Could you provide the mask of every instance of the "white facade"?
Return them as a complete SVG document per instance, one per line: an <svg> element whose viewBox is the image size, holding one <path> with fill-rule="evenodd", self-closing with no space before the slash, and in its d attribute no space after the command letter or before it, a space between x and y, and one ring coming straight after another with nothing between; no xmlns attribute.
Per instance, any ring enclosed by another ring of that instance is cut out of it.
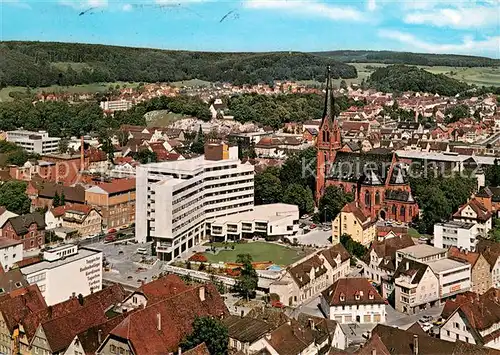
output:
<svg viewBox="0 0 500 355"><path fill-rule="evenodd" d="M23 259L23 242L4 238L0 238L0 261L1 265L5 271L10 270L12 266Z"/></svg>
<svg viewBox="0 0 500 355"><path fill-rule="evenodd" d="M207 227L209 227L212 236L222 238L226 241L229 239L237 240L243 237L250 237L256 234L262 234L271 237L291 236L296 235L299 229L299 211L298 206L278 203L274 204L255 206L252 211L245 212L217 218L207 222Z"/></svg>
<svg viewBox="0 0 500 355"><path fill-rule="evenodd" d="M434 224L434 236L433 245L438 248L449 248L453 246L461 249L465 249L469 251L475 251L478 233L477 226L473 223L469 223L453 221Z"/></svg>
<svg viewBox="0 0 500 355"><path fill-rule="evenodd" d="M113 101L104 101L100 102L100 106L102 110L107 111L125 111L131 108L132 106L132 102L127 100L115 100Z"/></svg>
<svg viewBox="0 0 500 355"><path fill-rule="evenodd" d="M492 229L492 218L490 214L487 219L483 220L478 217L478 213L472 208L470 204L467 205L461 210L453 215L453 220L460 222L472 223L476 224L477 232L478 233L484 236L486 236L488 232Z"/></svg>
<svg viewBox="0 0 500 355"><path fill-rule="evenodd" d="M439 297L442 299L470 290L471 286L471 265L467 263L453 260L451 259L444 259L428 263L427 263L437 277L439 282Z"/></svg>
<svg viewBox="0 0 500 355"><path fill-rule="evenodd" d="M238 159L238 152L237 147L229 147L225 159L217 160L207 160L203 156L192 159L160 163L147 164L137 167L136 180L136 240L141 243L153 239L158 257L162 260L171 260L199 243L206 237L206 221L223 216L252 210L254 201L254 168L250 163L242 164Z"/></svg>
<svg viewBox="0 0 500 355"><path fill-rule="evenodd" d="M85 296L102 289L102 263L103 255L102 251L82 247L80 249L75 245L68 244L48 250L44 252L44 261L21 268L21 271L25 276L29 284L37 284L48 306L65 301L71 297L81 294Z"/></svg>
<svg viewBox="0 0 500 355"><path fill-rule="evenodd" d="M56 137L49 137L48 133L44 131L35 132L31 131L21 130L16 130L14 131L7 131L7 141L14 143L20 146L27 151L32 153L43 154L57 153L59 150L59 144L60 138Z"/></svg>
<svg viewBox="0 0 500 355"><path fill-rule="evenodd" d="M337 306L329 306L327 300L323 297L321 297L321 308L325 311L327 318L334 320L342 324L359 323L363 324L376 323L385 323L386 319L386 311L384 303L378 304L369 304Z"/></svg>
<svg viewBox="0 0 500 355"><path fill-rule="evenodd" d="M438 248L424 244L419 244L401 249L396 252L396 268L402 260L404 258L421 262L426 263L443 259L447 257L447 250L442 248Z"/></svg>

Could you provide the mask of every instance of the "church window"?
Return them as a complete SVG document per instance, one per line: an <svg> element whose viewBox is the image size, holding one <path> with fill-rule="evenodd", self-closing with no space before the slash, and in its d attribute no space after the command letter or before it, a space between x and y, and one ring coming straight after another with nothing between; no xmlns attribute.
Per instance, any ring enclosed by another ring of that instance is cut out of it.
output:
<svg viewBox="0 0 500 355"><path fill-rule="evenodd" d="M400 211L400 217L401 215L404 219L405 213L405 207L403 206L401 206Z"/></svg>
<svg viewBox="0 0 500 355"><path fill-rule="evenodd" d="M392 207L392 213L395 218L397 213L397 208L394 204Z"/></svg>
<svg viewBox="0 0 500 355"><path fill-rule="evenodd" d="M366 206L370 206L371 204L371 197L369 192L366 192L365 195L365 204Z"/></svg>
<svg viewBox="0 0 500 355"><path fill-rule="evenodd" d="M380 193L377 191L375 195L375 204L378 205L380 204Z"/></svg>

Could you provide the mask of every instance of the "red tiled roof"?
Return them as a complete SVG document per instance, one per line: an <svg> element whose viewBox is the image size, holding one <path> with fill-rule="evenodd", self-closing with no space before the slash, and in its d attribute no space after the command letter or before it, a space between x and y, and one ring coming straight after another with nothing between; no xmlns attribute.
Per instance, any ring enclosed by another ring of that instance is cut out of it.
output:
<svg viewBox="0 0 500 355"><path fill-rule="evenodd" d="M342 278L338 280L331 286L321 293L323 296L331 306L342 305L351 305L374 304L383 304L384 301L375 288L370 284L366 278Z"/></svg>
<svg viewBox="0 0 500 355"><path fill-rule="evenodd" d="M356 218L363 224L368 220L369 216L366 216L361 209L357 206L357 202L353 201L353 202L347 204L342 208L341 212L346 213L353 213Z"/></svg>
<svg viewBox="0 0 500 355"><path fill-rule="evenodd" d="M308 346L314 342L314 334L310 329L301 327L299 323L293 319L286 323L283 324L272 332L271 333L271 338L266 341L274 348L279 355L294 355L302 353Z"/></svg>
<svg viewBox="0 0 500 355"><path fill-rule="evenodd" d="M203 342L194 348L187 351L183 352L184 355L210 355L210 353L205 343Z"/></svg>
<svg viewBox="0 0 500 355"><path fill-rule="evenodd" d="M136 181L133 177L132 179L117 179L110 183L101 183L97 185L96 185L105 191L109 194L131 191L135 190L136 186Z"/></svg>
<svg viewBox="0 0 500 355"><path fill-rule="evenodd" d="M466 251L462 251L458 248L454 246L452 246L448 251L448 256L453 259L457 259L468 263L473 267L479 258L480 254L475 252Z"/></svg>
<svg viewBox="0 0 500 355"><path fill-rule="evenodd" d="M155 303L133 313L110 332L110 335L121 338L129 342L137 354L157 354L177 351L179 344L184 337L192 331L192 323L196 317L209 316L219 317L229 313L220 295L212 284L207 284L202 286L195 287L171 297ZM204 290L204 300L200 300L200 294Z"/></svg>
<svg viewBox="0 0 500 355"><path fill-rule="evenodd" d="M476 199L472 199L467 203L461 206L459 209L453 216L458 218L462 217L461 214L464 209L468 206L470 206L477 215L477 219L481 221L487 221L491 216L491 212L480 202Z"/></svg>
<svg viewBox="0 0 500 355"><path fill-rule="evenodd" d="M145 295L148 300L149 304L153 303L156 301L171 297L175 295L190 289L180 278L178 275L170 274L165 276L151 282L141 285L137 291Z"/></svg>

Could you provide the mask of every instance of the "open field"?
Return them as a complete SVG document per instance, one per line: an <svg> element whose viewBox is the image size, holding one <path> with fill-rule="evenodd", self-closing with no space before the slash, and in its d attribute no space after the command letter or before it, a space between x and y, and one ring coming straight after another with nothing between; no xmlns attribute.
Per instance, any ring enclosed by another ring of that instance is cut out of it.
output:
<svg viewBox="0 0 500 355"><path fill-rule="evenodd" d="M58 92L81 93L94 93L103 92L107 91L110 86L116 87L114 86L118 85L121 87L136 87L139 83L117 82L111 83L96 83L83 85L65 86L53 85L48 87L44 87L33 89L34 91L39 92ZM10 92L26 92L26 87L11 87L13 86L0 89L0 101L11 101L13 100L9 95Z"/></svg>
<svg viewBox="0 0 500 355"><path fill-rule="evenodd" d="M174 113L167 110L157 110L149 112L145 115L148 128L149 127L166 127L178 120L185 118L189 118L191 117L181 114Z"/></svg>
<svg viewBox="0 0 500 355"><path fill-rule="evenodd" d="M250 254L255 262L265 262L270 261L278 265L289 265L307 255L308 254L300 249L287 247L272 243L258 242L250 242L248 243L232 243L228 245L228 250L219 251L216 255L209 253L203 253L210 262L235 262L238 254ZM213 243L214 246L218 247L222 247L224 243ZM208 247L212 244L207 244L203 246ZM230 249L234 245L235 249Z"/></svg>
<svg viewBox="0 0 500 355"><path fill-rule="evenodd" d="M186 87L203 86L207 86L211 85L211 82L198 79L191 79L191 80L172 82L169 84L176 87Z"/></svg>
<svg viewBox="0 0 500 355"><path fill-rule="evenodd" d="M417 66L435 74L443 74L451 78L471 84L474 84L480 86L500 86L500 67L476 67L470 68L458 67L436 66L432 67L426 66ZM367 78L376 68L386 66L385 64L377 63L350 63L351 65L355 66L358 72L358 78L350 80L351 82L360 83L363 78ZM349 84L350 81L346 80Z"/></svg>

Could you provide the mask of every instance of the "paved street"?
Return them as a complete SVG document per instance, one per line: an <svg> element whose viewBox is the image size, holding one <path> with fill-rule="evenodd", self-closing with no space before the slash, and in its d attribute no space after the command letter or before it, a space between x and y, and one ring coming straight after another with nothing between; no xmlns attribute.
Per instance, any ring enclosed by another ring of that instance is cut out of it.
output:
<svg viewBox="0 0 500 355"><path fill-rule="evenodd" d="M318 229L313 230L306 234L296 236L299 244L307 245L320 246L330 246L331 242L327 239L331 236L331 231L322 231L318 225Z"/></svg>

